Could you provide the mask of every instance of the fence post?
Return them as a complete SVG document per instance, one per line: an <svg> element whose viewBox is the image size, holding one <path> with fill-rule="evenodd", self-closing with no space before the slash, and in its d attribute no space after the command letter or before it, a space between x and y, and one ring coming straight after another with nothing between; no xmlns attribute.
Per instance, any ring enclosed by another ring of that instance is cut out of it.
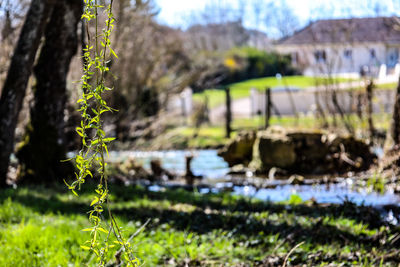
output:
<svg viewBox="0 0 400 267"><path fill-rule="evenodd" d="M265 94L266 100L265 98L266 103L265 108L265 128L267 129L270 125L271 112L272 104L271 106L272 101L271 96L271 92L270 88L266 88Z"/></svg>
<svg viewBox="0 0 400 267"><path fill-rule="evenodd" d="M375 130L373 123L373 117L372 119L373 111L373 89L374 85L372 80L370 81L368 81L366 89L367 93L367 115L369 132L371 140L371 142L374 136Z"/></svg>
<svg viewBox="0 0 400 267"><path fill-rule="evenodd" d="M230 92L230 88L225 88L226 98L226 138L230 138L231 136L231 130L232 132L231 125L232 118L231 107L231 101Z"/></svg>
<svg viewBox="0 0 400 267"><path fill-rule="evenodd" d="M181 114L183 121L183 125L186 125L187 121L187 117L186 108L185 98L181 95L180 94L181 110Z"/></svg>

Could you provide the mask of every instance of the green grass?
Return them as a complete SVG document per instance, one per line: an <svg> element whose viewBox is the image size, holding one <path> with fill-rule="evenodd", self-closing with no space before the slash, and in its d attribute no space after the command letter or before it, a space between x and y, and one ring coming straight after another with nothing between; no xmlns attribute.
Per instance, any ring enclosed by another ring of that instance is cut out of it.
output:
<svg viewBox="0 0 400 267"><path fill-rule="evenodd" d="M289 258L288 264L313 266L331 263L336 264L367 266L377 266L383 258L383 266L392 266L400 261L399 245L395 235L400 233L399 228L385 225L376 210L369 208L357 207L349 203L343 206L319 206L292 200L285 203L268 203L232 196L228 194L210 195L201 195L180 190L161 192L149 192L140 187L130 187L112 186L111 196L114 212L126 236L136 232L147 219L151 219L150 224L133 240L132 245L136 254L146 266L228 266L252 266L273 261L280 267L289 250L304 241ZM88 204L91 198L91 191L80 192L80 199L73 196L64 188L51 188L33 187L0 191L0 266L95 266L94 260L87 252L80 249L80 245L89 238L88 233L80 231L88 225L85 212L89 209Z"/></svg>
<svg viewBox="0 0 400 267"><path fill-rule="evenodd" d="M286 128L311 129L309 128L321 128L323 123L322 119L317 119L313 116L309 115L302 115L297 118L294 116L281 116L283 117L272 116L270 121L270 125L275 126L280 126ZM265 123L265 119L264 116L255 116L252 118L238 118L233 121L233 128L238 130L243 129L255 129L264 127ZM374 126L379 129L383 129L387 130L389 127L391 118L391 114L383 113L379 113L377 114L373 114L373 118ZM346 115L346 119L355 130L364 131L368 130L368 123L365 116L362 121L361 121L357 115L353 114ZM338 128L344 128L344 125L338 115L337 118ZM332 115L327 118L329 124L332 125L333 121Z"/></svg>
<svg viewBox="0 0 400 267"><path fill-rule="evenodd" d="M198 131L193 127L190 126L174 128L161 135L147 144L142 143L137 146L141 149L149 148L155 150L182 149L200 149L217 148L226 144L230 140L225 137L225 127L223 121L221 124L212 126L206 125L202 125ZM322 119L317 119L313 116L309 115L302 115L297 118L294 116L281 116L283 117L272 116L270 123L271 126L281 126L281 127L301 130L306 129L318 129L322 127L323 123ZM251 130L264 129L265 124L265 120L263 116L255 116L251 118L237 118L233 120L232 125L233 132L232 137L236 136L238 132L245 130ZM357 135L368 136L368 123L365 117L361 120L354 114L346 115L346 120L354 129ZM382 113L373 115L374 126L378 129L385 130L389 128L391 118L391 114ZM333 128L333 119L330 115L327 119L331 129L341 132L346 132L345 126L341 119L337 115L337 125Z"/></svg>
<svg viewBox="0 0 400 267"><path fill-rule="evenodd" d="M254 88L259 90L263 90L268 87L272 88L275 87L283 87L286 85L292 87L304 88L311 87L315 86L317 81L320 83L325 83L329 80L325 78L318 78L306 76L287 76L280 81L274 77L269 77L254 79L247 80L242 82L232 84L227 86L231 89L231 95L232 99L238 99L248 97L250 94L250 89ZM225 91L218 89L210 89L200 93L194 94L193 99L196 101L204 101L205 97L208 96L209 105L211 108L223 104L225 101ZM352 81L352 79L344 78L336 78L332 81L336 83Z"/></svg>
<svg viewBox="0 0 400 267"><path fill-rule="evenodd" d="M384 89L395 90L393 89L397 88L397 83L386 83L384 84L376 84L375 87L377 89Z"/></svg>
<svg viewBox="0 0 400 267"><path fill-rule="evenodd" d="M216 127L211 126L209 127L201 127L198 131L191 127L182 128L177 130L181 133L180 134L189 139L189 143L188 144L190 148L213 147L218 146L227 142L229 140L225 137L226 135L224 127ZM235 136L234 132L231 137Z"/></svg>
<svg viewBox="0 0 400 267"><path fill-rule="evenodd" d="M301 116L297 119L293 116L285 116L281 117L273 116L270 121L270 126L279 126L287 128L300 128L298 129L306 128L304 129L313 128L319 128L320 124L319 120L317 120L312 116ZM252 118L238 118L233 121L233 129L254 129L263 128L265 125L265 116L255 116Z"/></svg>
<svg viewBox="0 0 400 267"><path fill-rule="evenodd" d="M377 90L395 90L397 87L397 82L393 83L390 83L374 84L374 89ZM358 85L353 88L346 89L349 91L354 91L365 92L366 89L365 86L362 86Z"/></svg>
<svg viewBox="0 0 400 267"><path fill-rule="evenodd" d="M229 141L225 136L225 128L220 126L204 126L197 130L193 127L187 126L189 127L178 127L168 131L164 134L159 136L154 140L151 141L150 144L140 144L141 148L145 147L158 150L179 149L192 149L196 148L203 149L219 147ZM231 136L235 136L235 131Z"/></svg>

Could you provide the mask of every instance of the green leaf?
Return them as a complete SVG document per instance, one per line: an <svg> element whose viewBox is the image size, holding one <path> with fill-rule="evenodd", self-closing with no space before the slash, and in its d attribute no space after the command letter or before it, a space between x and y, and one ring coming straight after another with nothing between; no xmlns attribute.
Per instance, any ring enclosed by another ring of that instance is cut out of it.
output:
<svg viewBox="0 0 400 267"><path fill-rule="evenodd" d="M88 232L93 230L93 228L84 228L86 229L82 229L81 231Z"/></svg>
<svg viewBox="0 0 400 267"><path fill-rule="evenodd" d="M102 136L105 136L105 132L101 129L98 129L98 134Z"/></svg>
<svg viewBox="0 0 400 267"><path fill-rule="evenodd" d="M85 250L90 250L91 248L90 247L81 245L80 247Z"/></svg>
<svg viewBox="0 0 400 267"><path fill-rule="evenodd" d="M108 231L101 227L98 227L97 229L102 232L106 233L106 234L110 233Z"/></svg>
<svg viewBox="0 0 400 267"><path fill-rule="evenodd" d="M76 127L76 131L78 134L79 135L82 137L84 137L82 128L80 127Z"/></svg>
<svg viewBox="0 0 400 267"><path fill-rule="evenodd" d="M109 47L110 51L110 55L111 54L116 58L118 59L118 57L115 52L111 47Z"/></svg>
<svg viewBox="0 0 400 267"><path fill-rule="evenodd" d="M76 192L75 190L71 189L72 193L77 196L79 197L79 196Z"/></svg>
<svg viewBox="0 0 400 267"><path fill-rule="evenodd" d="M93 177L93 175L89 169L88 168L85 172L86 177L87 175L91 176L92 179Z"/></svg>
<svg viewBox="0 0 400 267"><path fill-rule="evenodd" d="M91 143L91 146L94 146L99 143L99 139L95 139L97 140L93 140Z"/></svg>
<svg viewBox="0 0 400 267"><path fill-rule="evenodd" d="M73 188L64 180L66 179L63 180L65 184L66 184L69 189Z"/></svg>
<svg viewBox="0 0 400 267"><path fill-rule="evenodd" d="M109 156L108 149L106 145L104 143L103 146L106 152L107 156L108 158Z"/></svg>
<svg viewBox="0 0 400 267"><path fill-rule="evenodd" d="M97 197L91 202L90 206L92 206L97 203L98 203L99 199Z"/></svg>
<svg viewBox="0 0 400 267"><path fill-rule="evenodd" d="M97 255L98 258L100 256L98 251L95 249L91 250Z"/></svg>

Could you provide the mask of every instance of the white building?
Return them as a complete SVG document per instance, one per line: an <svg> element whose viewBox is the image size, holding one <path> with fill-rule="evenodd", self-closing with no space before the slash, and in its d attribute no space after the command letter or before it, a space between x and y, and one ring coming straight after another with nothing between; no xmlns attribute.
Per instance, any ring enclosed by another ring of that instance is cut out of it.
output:
<svg viewBox="0 0 400 267"><path fill-rule="evenodd" d="M312 23L303 29L288 37L280 41L275 47L278 53L291 55L293 65L302 70L304 75L319 75L324 74L350 76L359 76L362 72L383 79L398 78L400 69L399 65L400 39L400 18L396 17L378 17L376 18L359 18L327 20L320 20Z"/></svg>

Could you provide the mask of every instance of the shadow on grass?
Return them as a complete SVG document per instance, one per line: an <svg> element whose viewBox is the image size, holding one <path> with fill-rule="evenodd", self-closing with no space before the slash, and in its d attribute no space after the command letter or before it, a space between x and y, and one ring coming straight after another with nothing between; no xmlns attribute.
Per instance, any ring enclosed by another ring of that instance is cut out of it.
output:
<svg viewBox="0 0 400 267"><path fill-rule="evenodd" d="M259 202L251 202L244 199L234 199L228 195L198 195L180 190L163 192L150 192L140 187L121 187L115 186L112 190L114 199L119 203L128 202L134 202L143 199L154 201L166 200L170 203L170 207L143 204L137 205L120 205L113 207L114 214L124 221L139 221L143 223L150 217L153 221L148 228L156 228L161 224L167 223L177 230L184 231L189 231L201 234L208 233L218 229L224 231L229 235L233 235L244 241L251 239L256 241L254 246L269 246L268 242L261 237L268 234L278 234L290 244L296 244L305 241L315 244L326 244L333 243L341 245L352 245L368 247L381 247L382 237L351 233L350 230L325 221L324 217L341 218L350 218L359 222L368 223L370 228L377 230L386 224L381 220L379 212L369 207L357 207L351 204L325 207L301 205L290 206L278 204ZM66 189L59 189L30 188L24 193L19 195L18 190L8 190L0 192L0 200L3 201L9 197L14 201L31 208L40 213L69 214L83 214L90 209L88 205L77 198L70 200L62 200L58 196L66 193ZM172 206L178 204L190 204L195 207L191 210L176 210ZM86 197L89 191L83 191L82 195Z"/></svg>
<svg viewBox="0 0 400 267"><path fill-rule="evenodd" d="M382 216L382 211L394 210L396 216L400 216L400 207L390 206L383 207L379 209L369 206L359 206L351 202L345 202L341 205L333 204L329 205L307 204L289 205L277 203L233 197L228 194L220 195L212 194L200 195L196 195L191 192L180 190L171 190L164 192L151 192L143 188L131 187L117 187L113 190L117 201L128 201L134 199L148 198L154 200L166 200L174 204L183 203L193 205L201 209L209 208L221 211L242 212L248 212L252 213L257 212L281 213L285 212L301 216L306 216L312 218L331 217L336 219L341 218L346 218L351 219L359 223L366 224L369 229L378 229L383 226L389 226Z"/></svg>

